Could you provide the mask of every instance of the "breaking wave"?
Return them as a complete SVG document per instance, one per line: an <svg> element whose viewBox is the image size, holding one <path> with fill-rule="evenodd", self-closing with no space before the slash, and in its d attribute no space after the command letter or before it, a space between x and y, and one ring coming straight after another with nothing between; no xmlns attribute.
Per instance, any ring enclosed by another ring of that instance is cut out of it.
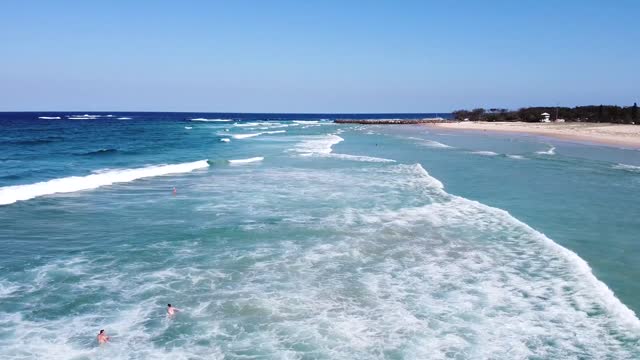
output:
<svg viewBox="0 0 640 360"><path fill-rule="evenodd" d="M484 156L495 156L499 155L498 153L491 151L474 151L470 153Z"/></svg>
<svg viewBox="0 0 640 360"><path fill-rule="evenodd" d="M231 119L222 119L216 118L216 119L198 118L193 118L195 119L190 119L190 121L203 122L229 122L234 121Z"/></svg>
<svg viewBox="0 0 640 360"><path fill-rule="evenodd" d="M293 148L288 150L297 153L301 156L312 156L338 159L355 161L388 163L395 162L395 160L377 157L334 153L332 147L345 140L341 137L334 134L329 134L327 135L317 135L306 136L305 140L299 143Z"/></svg>
<svg viewBox="0 0 640 360"><path fill-rule="evenodd" d="M619 163L620 164L613 165L614 170L615 169L628 171L629 172L640 173L640 166L631 165Z"/></svg>
<svg viewBox="0 0 640 360"><path fill-rule="evenodd" d="M207 159L193 162L165 165L158 165L139 168L112 170L85 176L74 176L61 178L30 184L0 187L0 205L6 205L14 203L18 201L28 200L37 197L59 193L69 193L79 191L92 189L117 183L124 183L144 178L165 175L190 172L197 169L204 168L209 166Z"/></svg>
<svg viewBox="0 0 640 360"><path fill-rule="evenodd" d="M555 149L557 149L553 146L550 146L547 150L541 151L537 151L536 154L547 155L555 155Z"/></svg>
<svg viewBox="0 0 640 360"><path fill-rule="evenodd" d="M436 141L429 140L425 140L421 143L424 145L429 147L438 148L451 148L453 147Z"/></svg>
<svg viewBox="0 0 640 360"><path fill-rule="evenodd" d="M241 159L233 160L229 160L227 161L231 164L245 164L249 163L260 162L264 160L264 157L251 157L253 158Z"/></svg>

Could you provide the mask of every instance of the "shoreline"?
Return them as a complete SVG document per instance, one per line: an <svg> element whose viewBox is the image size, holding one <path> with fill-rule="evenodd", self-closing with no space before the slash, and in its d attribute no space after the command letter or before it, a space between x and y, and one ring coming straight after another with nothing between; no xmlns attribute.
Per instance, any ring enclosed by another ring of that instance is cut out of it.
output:
<svg viewBox="0 0 640 360"><path fill-rule="evenodd" d="M545 136L561 140L609 146L635 149L640 151L640 126L634 125L603 123L536 123L514 122L449 122L445 123L425 124L422 126L450 130L480 131L484 132L511 133Z"/></svg>

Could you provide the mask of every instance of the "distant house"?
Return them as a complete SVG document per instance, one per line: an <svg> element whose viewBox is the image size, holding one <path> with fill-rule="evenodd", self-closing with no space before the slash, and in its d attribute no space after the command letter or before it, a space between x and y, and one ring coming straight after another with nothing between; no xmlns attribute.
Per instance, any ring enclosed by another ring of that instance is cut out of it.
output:
<svg viewBox="0 0 640 360"><path fill-rule="evenodd" d="M551 122L550 119L550 114L549 114L545 112L546 113L542 113L541 115L543 118L539 121L542 122L547 123Z"/></svg>

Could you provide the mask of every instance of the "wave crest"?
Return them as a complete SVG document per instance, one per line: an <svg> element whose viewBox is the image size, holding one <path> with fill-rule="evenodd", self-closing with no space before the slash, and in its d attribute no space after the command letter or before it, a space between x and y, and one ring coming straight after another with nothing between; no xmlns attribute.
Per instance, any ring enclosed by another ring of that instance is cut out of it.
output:
<svg viewBox="0 0 640 360"><path fill-rule="evenodd" d="M74 176L55 179L31 184L0 187L0 205L5 205L12 204L18 201L28 200L37 197L59 193L69 193L79 191L92 189L117 183L124 183L144 178L172 174L190 172L197 169L209 167L207 160L201 160L193 162L165 165L158 165L139 168L115 170L111 170L86 176Z"/></svg>

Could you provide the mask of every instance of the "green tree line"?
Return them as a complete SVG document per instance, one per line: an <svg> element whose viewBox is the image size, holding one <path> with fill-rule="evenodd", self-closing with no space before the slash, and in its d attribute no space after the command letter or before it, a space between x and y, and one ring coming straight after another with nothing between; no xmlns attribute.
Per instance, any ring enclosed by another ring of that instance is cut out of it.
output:
<svg viewBox="0 0 640 360"><path fill-rule="evenodd" d="M471 110L458 110L453 112L453 115L456 120L483 121L493 122L498 121L512 121L539 122L542 118L541 113L548 113L552 121L556 119L564 119L565 121L582 122L600 122L630 124L640 124L638 107L636 103L631 106L626 107L607 105L601 105L579 106L571 108L567 107L532 107L522 108L518 110L512 110L496 108L486 109L479 108Z"/></svg>

